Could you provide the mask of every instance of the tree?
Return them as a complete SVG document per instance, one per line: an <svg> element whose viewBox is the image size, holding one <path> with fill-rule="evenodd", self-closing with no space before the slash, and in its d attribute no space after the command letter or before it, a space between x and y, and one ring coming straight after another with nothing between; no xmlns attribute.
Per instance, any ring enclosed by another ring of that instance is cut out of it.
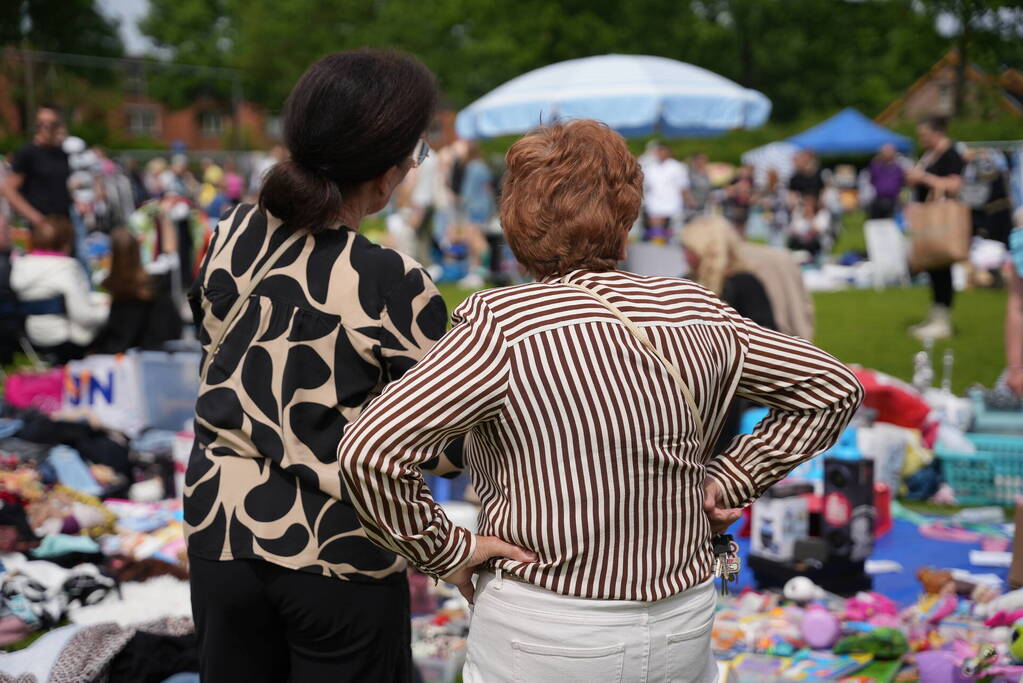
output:
<svg viewBox="0 0 1023 683"><path fill-rule="evenodd" d="M172 61L187 65L221 68L233 66L235 61L234 29L237 10L230 0L149 0L148 12L139 23L139 30L149 36L157 46L171 55ZM232 96L232 85L229 79L217 72L200 73L170 68L149 68L146 80L150 94L172 106L182 107L197 97L205 95L227 102Z"/></svg>
<svg viewBox="0 0 1023 683"><path fill-rule="evenodd" d="M28 51L44 51L117 58L123 54L123 45L119 37L117 24L106 17L97 9L93 0L10 0L0 3L0 45L16 46ZM87 85L104 85L117 81L118 73L106 66L72 64L39 63L39 61L16 60L6 66L6 81L11 84L12 97L23 113L22 127L34 114L32 110L42 101L51 101L60 106L75 103L80 115L94 114L99 108L87 106L98 102Z"/></svg>
<svg viewBox="0 0 1023 683"><path fill-rule="evenodd" d="M123 45L119 37L117 24L103 15L96 7L93 0L11 0L0 4L0 44L18 45L27 48L76 54L118 57L123 54Z"/></svg>
<svg viewBox="0 0 1023 683"><path fill-rule="evenodd" d="M314 60L330 52L369 45L398 47L418 55L436 74L448 104L460 108L516 75L553 62L611 52L658 55L693 63L766 93L774 104L773 118L790 122L851 105L876 114L941 57L949 42L936 31L933 11L921 12L918 0L632 0L628 4L615 0L435 0L288 0L152 0L152 10L142 28L179 61L242 68L247 96L277 111L295 81ZM1023 57L1023 47L1001 39L997 54L1011 60ZM976 0L932 0L936 2L980 2Z"/></svg>

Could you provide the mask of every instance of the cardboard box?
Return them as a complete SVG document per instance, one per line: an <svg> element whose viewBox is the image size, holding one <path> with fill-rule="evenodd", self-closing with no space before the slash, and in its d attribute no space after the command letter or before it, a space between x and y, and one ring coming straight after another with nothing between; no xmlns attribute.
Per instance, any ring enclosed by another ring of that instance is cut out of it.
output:
<svg viewBox="0 0 1023 683"><path fill-rule="evenodd" d="M809 516L807 499L801 494L789 497L764 497L754 502L752 516L751 553L759 556L778 561L786 562L792 559L796 542L808 536L809 532Z"/></svg>

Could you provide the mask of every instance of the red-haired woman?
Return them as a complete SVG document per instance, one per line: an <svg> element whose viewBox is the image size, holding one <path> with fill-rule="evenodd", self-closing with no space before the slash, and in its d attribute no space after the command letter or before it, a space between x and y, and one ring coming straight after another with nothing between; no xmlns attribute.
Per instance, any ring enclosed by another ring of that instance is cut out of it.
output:
<svg viewBox="0 0 1023 683"><path fill-rule="evenodd" d="M409 373L389 387L346 432L339 450L342 473L368 536L458 586L475 605L464 676L467 683L513 681L714 681L718 676L709 645L716 597L711 583L711 533L735 520L738 511L798 464L833 444L861 401L862 389L848 368L807 342L762 328L741 317L702 286L679 279L644 277L616 270L641 202L642 174L621 137L596 121L580 120L539 129L514 144L507 154L501 215L509 246L539 282L475 293L455 313L455 327ZM466 461L482 504L478 536L453 524L430 496L416 467L437 455L458 434L466 434ZM733 392L770 406L771 413L752 434L737 438L723 454L712 449Z"/></svg>

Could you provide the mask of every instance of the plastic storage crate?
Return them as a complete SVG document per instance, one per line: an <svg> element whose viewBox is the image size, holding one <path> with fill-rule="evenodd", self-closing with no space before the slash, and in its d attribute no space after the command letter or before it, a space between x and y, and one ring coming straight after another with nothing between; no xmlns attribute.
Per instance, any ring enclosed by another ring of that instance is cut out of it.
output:
<svg viewBox="0 0 1023 683"><path fill-rule="evenodd" d="M148 427L178 432L193 418L199 386L200 354L192 352L139 351L134 353L138 363L141 381L141 393L144 404L146 421Z"/></svg>
<svg viewBox="0 0 1023 683"><path fill-rule="evenodd" d="M979 433L1013 434L1023 436L1023 410L995 410L988 407L985 403L983 391L975 390L970 392L974 413L973 430Z"/></svg>
<svg viewBox="0 0 1023 683"><path fill-rule="evenodd" d="M958 503L965 505L1014 505L1017 496L1023 495L1023 437L997 434L967 434L966 436L976 447L976 453L964 453L947 450L939 447L936 451L945 479L954 490Z"/></svg>

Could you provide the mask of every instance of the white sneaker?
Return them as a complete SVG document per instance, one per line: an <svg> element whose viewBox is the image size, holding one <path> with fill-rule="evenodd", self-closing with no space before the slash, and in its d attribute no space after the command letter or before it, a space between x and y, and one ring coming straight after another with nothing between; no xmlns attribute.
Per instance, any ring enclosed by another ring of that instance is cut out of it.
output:
<svg viewBox="0 0 1023 683"><path fill-rule="evenodd" d="M482 289L485 285L485 281L479 273L471 272L457 282L459 288L470 290L475 290Z"/></svg>
<svg viewBox="0 0 1023 683"><path fill-rule="evenodd" d="M930 325L935 319L938 314L937 312L938 306L934 305L929 309L927 314L921 322L911 325L908 329L911 334L916 334L917 330L922 329Z"/></svg>
<svg viewBox="0 0 1023 683"><path fill-rule="evenodd" d="M935 340L944 339L951 337L953 332L950 317L950 312L948 308L943 306L935 306L932 312L932 316L930 321L922 325L915 327L912 331L912 335L920 340L929 339Z"/></svg>

